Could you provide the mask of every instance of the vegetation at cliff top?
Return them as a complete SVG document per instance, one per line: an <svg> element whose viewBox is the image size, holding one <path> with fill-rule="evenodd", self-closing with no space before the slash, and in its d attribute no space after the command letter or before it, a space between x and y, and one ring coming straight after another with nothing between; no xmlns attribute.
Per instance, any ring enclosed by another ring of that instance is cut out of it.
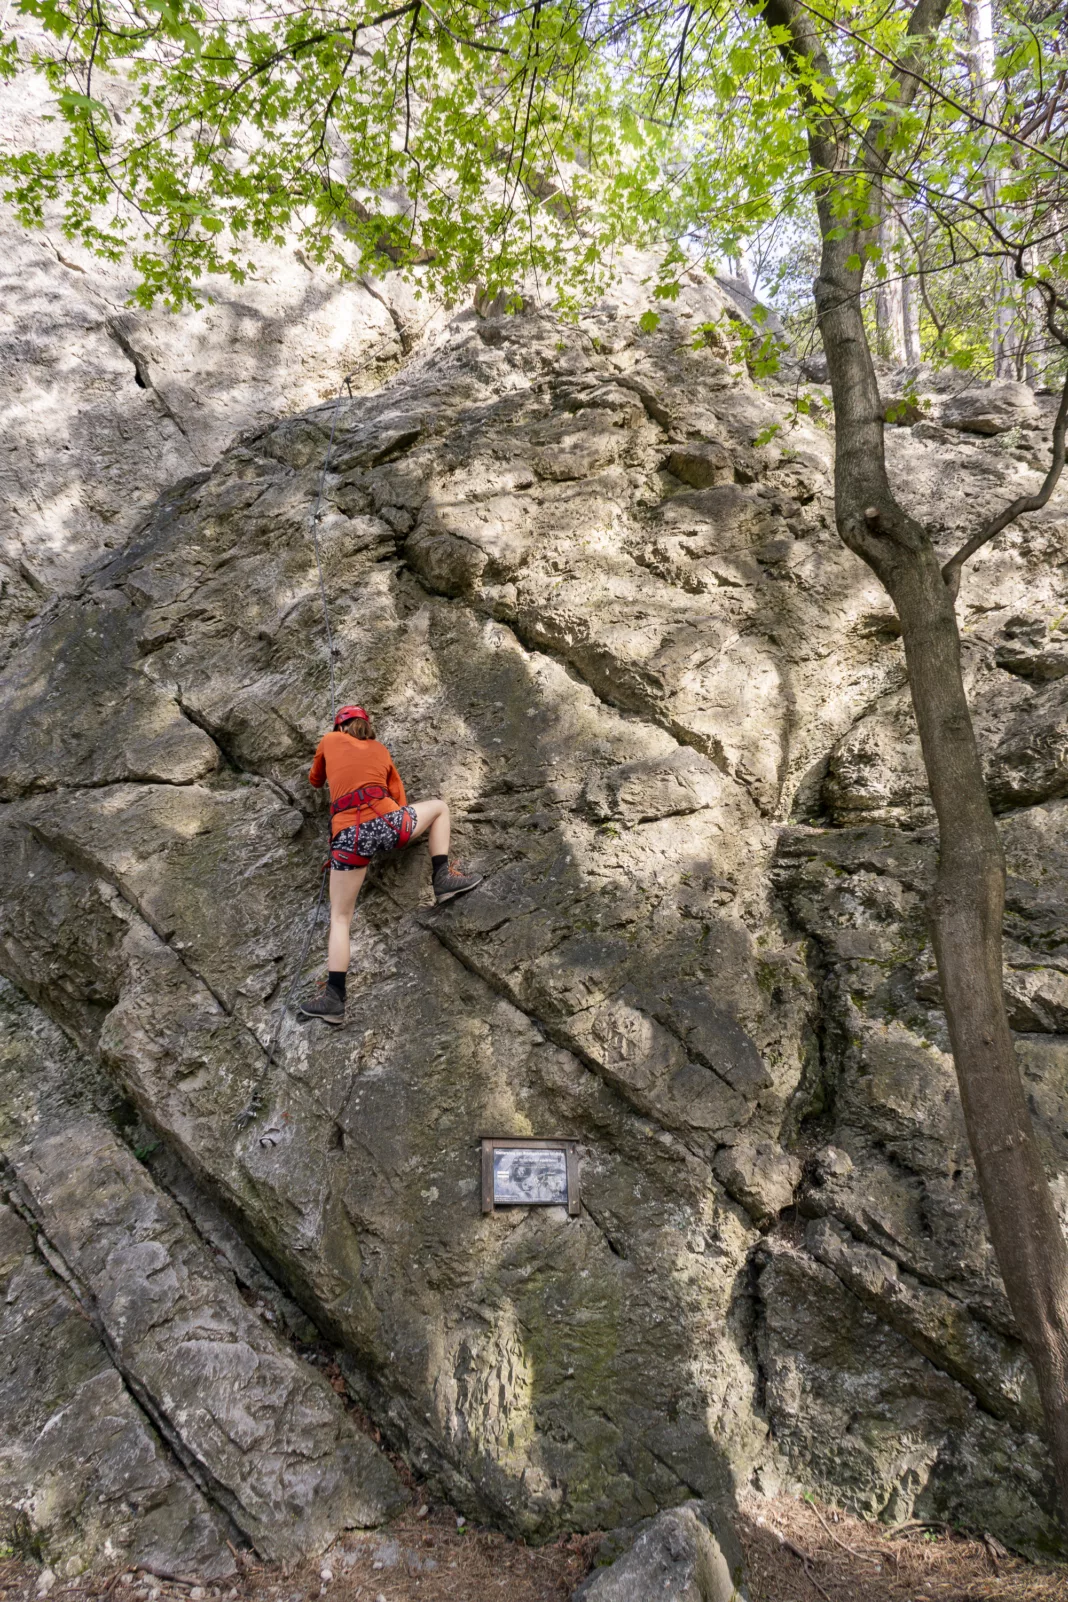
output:
<svg viewBox="0 0 1068 1602"><path fill-rule="evenodd" d="M206 0L18 0L12 14L36 21L36 40L8 38L0 62L9 74L29 67L46 75L55 97L56 142L0 158L6 196L31 225L60 203L67 232L113 260L132 252L143 301L194 302L213 273L247 274L249 241L297 238L306 253L342 273L419 265L421 281L450 300L467 298L476 282L493 295L533 280L564 309L574 309L610 279L614 252L625 242L668 246L650 301L672 298L683 262L750 262L765 291L795 305L814 266L819 179L809 170L807 142L818 109L829 104L850 134L879 141L886 159L879 185L857 166L851 196L838 192L869 224L861 247L870 315L886 354L1035 377L1051 367L1038 284L1064 277L1068 67L1062 11L1044 0L956 3L916 57L913 101L903 107L901 65L913 8L902 0L824 0L802 7L825 41L834 87L808 66L809 101L781 52L788 29L757 5L666 0L570 0L502 6L490 0L402 0L397 5L280 0L222 5Z"/></svg>

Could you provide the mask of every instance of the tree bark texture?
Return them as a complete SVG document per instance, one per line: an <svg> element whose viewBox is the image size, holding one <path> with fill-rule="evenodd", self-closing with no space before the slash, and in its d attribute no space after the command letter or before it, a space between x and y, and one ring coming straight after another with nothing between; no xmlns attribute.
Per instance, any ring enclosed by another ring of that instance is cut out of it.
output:
<svg viewBox="0 0 1068 1602"><path fill-rule="evenodd" d="M845 266L855 242L827 240L837 220L826 203L820 212L825 242L815 296L836 408L836 517L842 540L871 567L891 596L900 618L910 687L939 834L939 862L931 911L935 950L965 1121L997 1260L1023 1344L1033 1363L1041 1395L1066 1529L1068 1525L1068 1248L1059 1224L1020 1077L1004 1004L1002 941L1005 869L963 684L960 643L952 597L928 532L905 512L892 493L886 473L880 396L860 310L861 273Z"/></svg>

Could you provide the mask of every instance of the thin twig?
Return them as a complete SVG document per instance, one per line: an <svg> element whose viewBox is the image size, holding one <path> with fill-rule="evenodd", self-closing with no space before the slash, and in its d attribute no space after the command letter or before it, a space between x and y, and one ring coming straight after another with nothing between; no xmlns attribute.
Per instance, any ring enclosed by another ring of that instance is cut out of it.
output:
<svg viewBox="0 0 1068 1602"><path fill-rule="evenodd" d="M878 1560L848 1545L837 1536L814 1504L810 1503L809 1506L830 1538L843 1550L853 1556L864 1561L868 1561L876 1566L880 1566Z"/></svg>
<svg viewBox="0 0 1068 1602"><path fill-rule="evenodd" d="M506 47L496 46L455 33L430 5L428 0L423 0L423 7L445 33L457 43L465 47L496 55L505 56L510 53Z"/></svg>
<svg viewBox="0 0 1068 1602"><path fill-rule="evenodd" d="M776 1536L782 1546L798 1559L802 1564L806 1577L813 1586L828 1602L832 1602L828 1592L824 1589L813 1573L811 1567L816 1559L780 1532L774 1525L768 1524L767 1528Z"/></svg>

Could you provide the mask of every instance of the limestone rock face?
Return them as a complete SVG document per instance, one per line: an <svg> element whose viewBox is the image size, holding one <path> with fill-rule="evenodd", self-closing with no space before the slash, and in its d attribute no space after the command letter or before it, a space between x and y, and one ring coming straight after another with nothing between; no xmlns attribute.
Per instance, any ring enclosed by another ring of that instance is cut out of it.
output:
<svg viewBox="0 0 1068 1602"><path fill-rule="evenodd" d="M1025 1485L1041 1457L1041 1415L1032 1372L1022 1352L989 1244L959 1106L924 909L935 869L933 835L876 828L790 832L782 838L780 868L794 915L819 952L826 1041L824 1111L809 1124L815 1148L796 1198L807 1227L804 1250L778 1248L765 1258L775 1308L791 1307L786 1326L770 1313L765 1325L770 1410L830 1482L852 1477L854 1498L880 1507L891 1455L903 1508L911 1476L923 1479L926 1496L952 1519L964 1482L983 1518L1017 1520ZM1009 868L1005 983L1022 1071L1060 1210L1068 1223L1068 1155L1061 1114L1066 1059L1063 1040L1064 801L1012 814L1001 827ZM919 1353L939 1370L938 1387L953 1377L970 1393L962 1413L924 1393L948 1430L939 1462L932 1461L933 1439L924 1429L921 1455L907 1467L902 1440L880 1428ZM873 1375L897 1371L887 1391L872 1387ZM868 1362L875 1341L886 1345L879 1365Z"/></svg>
<svg viewBox="0 0 1068 1602"><path fill-rule="evenodd" d="M444 793L454 809L456 853L485 876L475 893L436 909L422 846L373 869L359 906L345 1030L285 1024L267 1061L318 890L327 818L306 769L330 714L330 672L311 525L335 403L247 433L214 464L169 487L137 528L15 641L0 686L0 968L66 1035L101 1085L77 1144L58 1112L4 1136L26 1203L67 1250L134 1383L174 1396L166 1411L215 1499L255 1542L280 1522L224 1446L202 1433L170 1346L142 1336L95 1238L129 1243L131 1217L92 1172L127 1173L121 1134L135 1111L167 1153L134 1187L175 1286L167 1317L187 1321L194 1273L151 1187L172 1188L192 1220L212 1206L243 1239L238 1284L270 1276L336 1348L347 1382L390 1443L463 1511L533 1536L635 1523L698 1496L714 1503L747 1478L810 1485L876 1513L954 1518L1036 1546L1055 1542L1054 1499L1029 1376L993 1265L957 1109L923 914L933 850L906 702L899 630L884 593L833 532L829 435L808 419L759 447L789 397L756 387L692 334L727 314L717 286L694 274L654 335L639 334L640 273L571 327L530 306L519 316L462 311L375 392L342 399L318 528L339 696L368 705L414 799ZM962 588L962 623L993 793L999 798L1013 870L1007 985L1056 1185L1068 1172L1056 1107L1065 1071L1060 746L1033 733L1060 717L1055 662L1068 530L1059 501L981 556ZM937 503L949 547L1036 470L1006 448L921 424L893 431L893 467L918 512ZM567 1135L578 1143L581 1208L480 1211L479 1137ZM22 1002L4 1106L45 1059L60 1111L75 1069ZM246 1316L219 1292L234 1342L259 1352ZM288 1537L310 1549L320 1537L294 1512ZM348 1483L390 1495L361 1459ZM305 981L323 965L322 927L311 936ZM312 1463L329 1421L306 1421Z"/></svg>
<svg viewBox="0 0 1068 1602"><path fill-rule="evenodd" d="M219 751L209 736L183 716L175 699L148 682L130 686L121 665L138 648L131 631L138 619L132 603L120 591L112 591L107 597L75 609L72 615L51 615L42 626L42 645L51 655L54 712L43 729L38 683L19 674L18 665L3 681L3 714L10 738L0 763L0 795L5 799L30 791L107 785L129 779L184 784L212 773L219 764ZM88 681L96 688L91 699L84 695Z"/></svg>
<svg viewBox="0 0 1068 1602"><path fill-rule="evenodd" d="M914 1510L918 1498L931 1517L960 1518L964 1485L971 1521L1021 1529L1030 1526L1033 1538L1057 1539L1052 1521L1043 1532L1032 1522L1034 1502L1042 1499L1043 1457L1039 1438L1024 1426L1009 1430L977 1404L978 1385L971 1370L964 1385L956 1383L946 1365L946 1340L933 1345L934 1363L924 1355L924 1339L895 1330L886 1315L888 1299L877 1298L878 1314L867 1309L848 1278L787 1245L775 1243L767 1253L758 1286L765 1312L760 1336L768 1413L790 1461L804 1464L814 1487L835 1487L855 1508L896 1521ZM967 1312L949 1303L946 1333L967 1322ZM909 1429L901 1428L903 1398L908 1397Z"/></svg>
<svg viewBox="0 0 1068 1602"><path fill-rule="evenodd" d="M322 1551L344 1528L377 1526L406 1501L390 1463L351 1422L332 1388L245 1303L256 1283L239 1262L240 1282L219 1263L228 1245L215 1234L210 1250L187 1211L162 1191L113 1127L114 1096L94 1072L86 1076L70 1046L4 984L0 1002L0 1144L11 1205L0 1209L9 1283L0 1340L13 1432L0 1447L0 1507L17 1537L72 1573L97 1560L139 1561L154 1572L214 1577L235 1569L228 1541L250 1543L264 1556L290 1558Z"/></svg>
<svg viewBox="0 0 1068 1602"><path fill-rule="evenodd" d="M71 1575L98 1564L129 1563L161 1576L219 1578L234 1572L235 1564L225 1541L230 1527L189 1478L175 1466L66 1287L35 1249L31 1231L9 1206L0 1206L0 1416L0 1499L6 1539L36 1547L42 1556Z"/></svg>
<svg viewBox="0 0 1068 1602"><path fill-rule="evenodd" d="M993 803L998 812L1036 804L1068 794L1068 740L1063 687L1062 582L1057 573L1067 551L1064 505L1056 498L1044 511L1027 519L964 569L960 607L966 682ZM822 785L821 807L812 810L837 825L892 824L910 828L933 820L907 686L903 685L878 698L831 748ZM904 499L917 516L928 517L936 505L948 555L983 522L983 506L999 506L1037 485L1038 459L1028 451L1007 450L996 440L969 447L948 436L949 444L928 437L929 423L891 432L888 437L889 457ZM1052 420L1051 400L1027 392L1046 427ZM871 624L878 631L897 620L877 618Z"/></svg>
<svg viewBox="0 0 1068 1602"><path fill-rule="evenodd" d="M390 279L341 285L288 253L259 248L253 277L242 287L216 282L206 287L213 304L177 315L128 307L132 282L60 237L26 233L2 221L4 310L0 340L4 360L7 439L0 476L0 560L3 570L0 623L14 629L75 583L86 561L123 546L162 490L183 477L204 470L242 432L335 394L345 373L355 373L354 388L371 385L402 363L433 315Z"/></svg>
<svg viewBox="0 0 1068 1602"><path fill-rule="evenodd" d="M282 1558L323 1550L343 1528L378 1525L406 1500L387 1460L349 1424L341 1404L325 1380L297 1361L222 1277L173 1202L161 1195L127 1148L100 1122L87 1118L39 1138L9 1157L20 1189L48 1238L83 1288L122 1372L176 1449L204 1479L212 1495L265 1557Z"/></svg>

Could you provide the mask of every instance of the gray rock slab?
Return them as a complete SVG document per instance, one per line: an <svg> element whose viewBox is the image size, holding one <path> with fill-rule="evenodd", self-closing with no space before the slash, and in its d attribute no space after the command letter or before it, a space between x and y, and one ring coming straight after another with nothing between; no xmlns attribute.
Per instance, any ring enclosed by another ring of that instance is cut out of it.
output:
<svg viewBox="0 0 1068 1602"><path fill-rule="evenodd" d="M750 821L751 815L744 794L735 789L709 759L686 747L662 756L635 761L595 775L587 787L587 797L594 814L601 820L617 819L631 826L666 817L689 814L711 807L736 810L740 825Z"/></svg>
<svg viewBox="0 0 1068 1602"><path fill-rule="evenodd" d="M976 1397L923 1355L912 1342L877 1318L832 1271L783 1243L768 1243L758 1281L758 1339L769 1417L783 1453L791 1463L804 1462L814 1490L840 1485L853 1506L894 1523L911 1518L961 1520L963 1486L971 1512L966 1521L983 1528L1015 1526L1020 1538L1040 1549L1058 1545L1056 1502L1044 1444L1030 1429L1005 1427L977 1404ZM897 1408L908 1395L910 1428L899 1428Z"/></svg>
<svg viewBox="0 0 1068 1602"><path fill-rule="evenodd" d="M18 1180L42 1228L79 1283L123 1374L181 1457L265 1556L281 1558L322 1551L343 1528L378 1525L404 1504L405 1496L388 1461L351 1423L326 1380L294 1355L247 1306L195 1236L175 1204L157 1190L145 1170L103 1123L88 1118L9 1153Z"/></svg>
<svg viewBox="0 0 1068 1602"><path fill-rule="evenodd" d="M236 1569L226 1538L234 1533L227 1518L212 1506L168 1450L131 1394L72 1294L35 1249L31 1231L9 1206L0 1206L0 1520L8 1537L35 1551L57 1572L71 1576L93 1567L123 1565L181 1579L221 1579Z"/></svg>
<svg viewBox="0 0 1068 1602"><path fill-rule="evenodd" d="M568 1522L592 1529L649 1512L653 1494L674 1502L694 1481L710 1495L723 1490L723 1453L704 1425L701 1395L745 1392L752 1379L725 1330L734 1259L753 1232L734 1206L708 1187L708 1170L678 1142L655 1139L593 1072L545 1036L417 924L377 929L366 914L356 928L350 1026L325 1037L291 1023L285 1031L286 1073L272 1077L262 1118L234 1138L233 1119L249 1089L220 1071L235 1060L237 1030L169 949L147 933L131 951L132 989L110 1015L103 1042L109 1064L230 1204L256 1220L256 1240L283 1279L347 1349L345 1376L404 1446L407 1458L458 1506L533 1535ZM583 1212L572 1220L562 1208L481 1215L476 1130L514 1128L519 1116L528 1128L601 1131L581 1152ZM661 1274L666 1252L684 1271ZM173 1053L180 1038L184 1055L176 1073ZM740 1408L735 1429L751 1428Z"/></svg>
<svg viewBox="0 0 1068 1602"><path fill-rule="evenodd" d="M767 1279L768 1404L790 1461L821 1462L828 1482L853 1478L847 1494L854 1504L898 1519L954 1507L963 1475L985 1520L1014 1521L1018 1539L1042 1548L1051 1537L1051 1496L1034 1384L991 1251L963 1124L925 914L935 865L932 833L874 829L796 832L782 843L791 865L784 887L795 918L809 931L826 965L825 1016L832 1025L826 1061L834 1077L834 1111L797 1194L809 1254L774 1253L760 1281ZM1063 996L1066 884L1063 838L1064 801L1013 813L999 824L1008 862L1011 910L1006 914L1006 991L1013 1019L1031 1032L1017 1037L1018 1059L1048 1169L1059 1186L1068 1167L1063 1111L1066 1057L1059 1026ZM907 1389L917 1398L910 1432L882 1429ZM829 1422L833 1409L857 1440L846 1451ZM846 1346L865 1355L850 1376ZM863 1415L849 1411L863 1393Z"/></svg>
<svg viewBox="0 0 1068 1602"><path fill-rule="evenodd" d="M604 1570L590 1575L574 1594L574 1602L745 1602L738 1542L725 1538L724 1543L732 1552L729 1560L721 1545L722 1529L718 1536L710 1525L707 1508L701 1502L691 1502L659 1514L639 1536L630 1550Z"/></svg>
<svg viewBox="0 0 1068 1602"><path fill-rule="evenodd" d="M693 488L702 489L718 484L734 482L734 464L729 450L717 440L679 447L673 450L666 463L667 470Z"/></svg>
<svg viewBox="0 0 1068 1602"><path fill-rule="evenodd" d="M988 760L988 785L993 803L998 810L1035 805L1064 796L1068 791L1068 686L1062 678L1052 683L1040 685L1021 705L1015 717L1009 722Z"/></svg>
<svg viewBox="0 0 1068 1602"><path fill-rule="evenodd" d="M36 652L24 654L0 684L0 716L11 733L0 761L0 799L9 800L25 792L67 786L92 786L130 779L183 785L212 773L221 757L211 738L182 714L174 698L135 670L138 614L122 591L112 589L84 604L46 619L36 637ZM52 716L52 708L77 700L88 675L96 680L99 692L82 717ZM39 664L48 660L51 705L43 699Z"/></svg>
<svg viewBox="0 0 1068 1602"><path fill-rule="evenodd" d="M969 390L950 399L942 406L940 420L945 426L983 435L991 435L1007 431L1025 422L1037 420L1038 410L1033 391L1024 383L996 383Z"/></svg>
<svg viewBox="0 0 1068 1602"><path fill-rule="evenodd" d="M754 1145L744 1140L732 1146L723 1148L714 1161L714 1170L721 1181L757 1222L763 1222L773 1217L792 1203L802 1170L801 1162L770 1141Z"/></svg>

